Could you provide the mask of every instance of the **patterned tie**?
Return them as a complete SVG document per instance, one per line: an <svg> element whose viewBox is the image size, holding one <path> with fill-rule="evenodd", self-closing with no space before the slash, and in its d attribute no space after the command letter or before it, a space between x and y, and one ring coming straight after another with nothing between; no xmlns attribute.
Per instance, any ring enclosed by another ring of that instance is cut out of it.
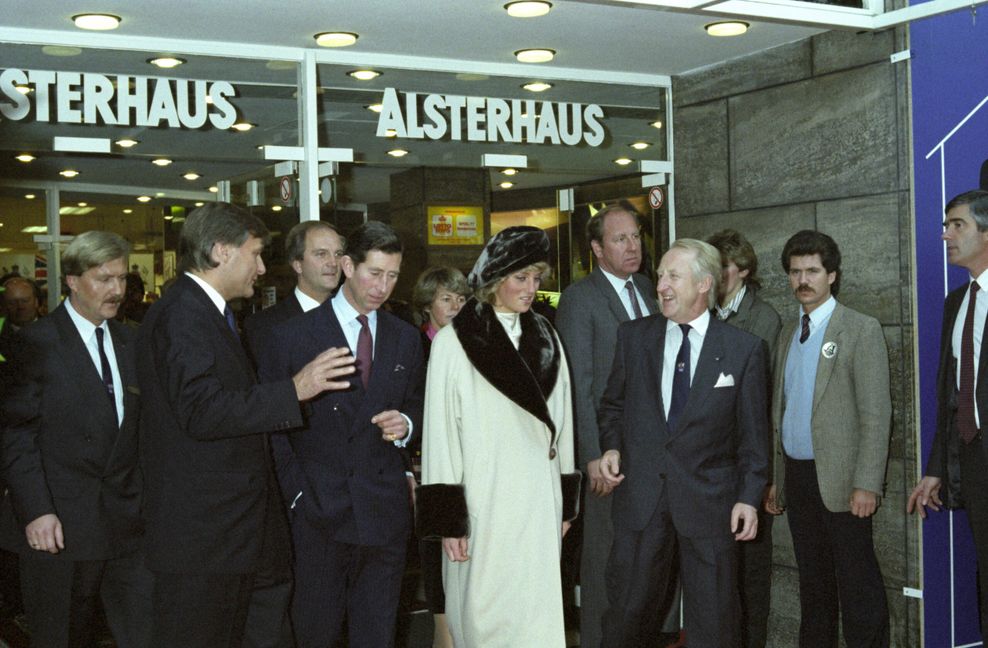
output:
<svg viewBox="0 0 988 648"><path fill-rule="evenodd" d="M356 366L361 378L362 384L366 390L369 383L372 363L373 349L373 343L368 320L366 315L360 314L357 319L361 326L358 338L356 354Z"/></svg>
<svg viewBox="0 0 988 648"><path fill-rule="evenodd" d="M633 283L630 279L626 282L625 286L629 294L632 307L634 314L634 319L639 319L643 317L643 312L640 306Z"/></svg>
<svg viewBox="0 0 988 648"><path fill-rule="evenodd" d="M104 342L105 330L101 327L97 327L95 331L96 335L101 368L101 376L104 387L114 407L114 411L116 411L116 405L113 378L111 367L105 351Z"/></svg>
<svg viewBox="0 0 988 648"><path fill-rule="evenodd" d="M224 311L224 316L228 325L228 326L235 336L239 339L239 333L237 327L235 318L233 312L227 304Z"/></svg>
<svg viewBox="0 0 988 648"><path fill-rule="evenodd" d="M975 378L973 334L974 330L974 319L979 283L972 281L970 287L970 292L968 306L962 334L961 349L960 382L957 415L957 426L961 439L966 443L970 443L975 437L978 432L975 415Z"/></svg>
<svg viewBox="0 0 988 648"><path fill-rule="evenodd" d="M688 334L691 328L689 324L679 324L683 335L682 342L676 360L672 388L672 393L669 411L667 418L668 428L673 431L679 418L689 397L691 373L691 348Z"/></svg>
<svg viewBox="0 0 988 648"><path fill-rule="evenodd" d="M810 316L807 314L803 314L801 321L801 331L799 341L801 344L805 342L810 335L810 330L809 326L810 322Z"/></svg>

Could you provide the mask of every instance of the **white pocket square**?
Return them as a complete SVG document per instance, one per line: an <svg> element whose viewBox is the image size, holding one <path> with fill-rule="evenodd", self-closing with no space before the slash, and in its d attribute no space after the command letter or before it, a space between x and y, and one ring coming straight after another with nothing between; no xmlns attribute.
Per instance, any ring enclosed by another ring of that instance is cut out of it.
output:
<svg viewBox="0 0 988 648"><path fill-rule="evenodd" d="M726 375L723 373L721 373L718 378L714 388L729 387L736 385L733 376L734 375Z"/></svg>

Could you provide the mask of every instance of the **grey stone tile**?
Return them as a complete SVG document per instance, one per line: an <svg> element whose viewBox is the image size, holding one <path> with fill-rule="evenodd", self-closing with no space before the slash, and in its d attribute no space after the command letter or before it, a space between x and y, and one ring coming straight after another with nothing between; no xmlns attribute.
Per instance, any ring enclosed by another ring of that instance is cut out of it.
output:
<svg viewBox="0 0 988 648"><path fill-rule="evenodd" d="M390 201L393 208L415 205L420 205L424 200L424 193L423 172L421 168L413 168L390 175Z"/></svg>
<svg viewBox="0 0 988 648"><path fill-rule="evenodd" d="M912 267L913 260L914 230L914 221L911 210L910 193L906 191L899 191L899 200L900 260L900 286L902 310L900 317L903 324L912 324L913 316L913 295L912 290L914 281Z"/></svg>
<svg viewBox="0 0 988 648"><path fill-rule="evenodd" d="M888 64L876 64L865 67L729 98L731 144L732 208L739 209L892 191L897 187L897 135L895 105L891 99L895 92L895 75Z"/></svg>
<svg viewBox="0 0 988 648"><path fill-rule="evenodd" d="M892 405L892 433L890 447L890 457L902 458L905 454L905 439L913 433L910 427L912 403L906 401L903 386L904 372L902 331L899 325L882 327L885 337L889 355L889 369Z"/></svg>
<svg viewBox="0 0 988 648"><path fill-rule="evenodd" d="M798 575L794 568L775 566L773 570L772 589L767 648L792 648L798 645L798 637L800 616L798 582Z"/></svg>
<svg viewBox="0 0 988 648"><path fill-rule="evenodd" d="M897 324L901 316L900 268L899 203L897 193L883 194L822 202L817 205L817 228L834 238L840 248L842 257L842 276L839 298L842 303L877 318L884 324Z"/></svg>
<svg viewBox="0 0 988 648"><path fill-rule="evenodd" d="M720 229L733 228L745 235L751 243L759 259L758 274L761 278L762 288L759 294L775 308L783 318L792 315L796 307L789 288L788 282L780 262L780 255L784 244L793 233L803 229L814 229L815 211L813 204L798 204L787 206L707 215L677 220L677 237L683 237L705 239Z"/></svg>
<svg viewBox="0 0 988 648"><path fill-rule="evenodd" d="M727 102L722 100L678 109L676 113L675 146L676 190L676 217L685 217L695 214L727 211L730 207L728 151Z"/></svg>
<svg viewBox="0 0 988 648"><path fill-rule="evenodd" d="M881 504L873 519L873 540L880 567L886 587L900 589L911 581L907 572L907 553L906 522L903 465L903 459L890 459L887 471L889 485Z"/></svg>
<svg viewBox="0 0 988 648"><path fill-rule="evenodd" d="M877 32L861 32L832 30L812 37L813 53L813 74L819 75L876 62L888 62L890 56L894 51L895 38L893 30Z"/></svg>
<svg viewBox="0 0 988 648"><path fill-rule="evenodd" d="M807 78L811 75L812 63L811 38L786 44L761 52L733 60L724 64L699 69L673 79L673 100L676 107L689 105L727 96Z"/></svg>

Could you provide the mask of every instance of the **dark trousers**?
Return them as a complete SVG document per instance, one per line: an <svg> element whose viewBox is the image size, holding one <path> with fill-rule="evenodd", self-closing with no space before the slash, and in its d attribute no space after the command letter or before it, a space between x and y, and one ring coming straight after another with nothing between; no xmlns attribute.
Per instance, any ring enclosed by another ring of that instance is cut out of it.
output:
<svg viewBox="0 0 988 648"><path fill-rule="evenodd" d="M724 533L716 536L699 538L682 536L676 532L664 495L647 526L639 531L621 527L616 521L607 574L608 606L603 623L602 648L638 648L645 643L649 624L655 620L654 611L657 599L667 590L671 578L672 548L678 543L684 614L684 625L690 646L709 648L733 648L738 645L739 628L738 571L736 543L728 530L729 520L725 520Z"/></svg>
<svg viewBox="0 0 988 648"><path fill-rule="evenodd" d="M959 441L959 456L961 483L961 495L972 532L977 557L981 631L983 636L988 632L988 459L986 455L985 441L982 435L968 444ZM952 432L957 435L956 429Z"/></svg>
<svg viewBox="0 0 988 648"><path fill-rule="evenodd" d="M243 574L197 573L155 573L153 625L154 648L292 648L293 642L288 613L292 585L291 550L287 527L276 490L269 489L268 511L264 527L264 538L257 571Z"/></svg>
<svg viewBox="0 0 988 648"><path fill-rule="evenodd" d="M838 642L838 617L842 623L844 639L848 648L887 648L890 643L889 617L885 589L873 546L871 518L859 518L848 512L833 513L826 508L820 495L815 464L812 460L801 461L785 457L785 488L787 512L798 570L801 614L800 648L833 648Z"/></svg>
<svg viewBox="0 0 988 648"><path fill-rule="evenodd" d="M120 648L147 648L150 644L150 628L152 577L139 556L101 561L69 561L38 552L20 555L21 587L33 648L90 648L95 645L99 605L102 604L113 637Z"/></svg>
<svg viewBox="0 0 988 648"><path fill-rule="evenodd" d="M309 523L304 514L296 514L292 522L295 551L295 590L291 611L298 648L333 648L343 632L343 623L347 619L349 648L386 648L394 645L395 627L406 555L407 533L390 543L380 546L365 546L338 542L331 538L331 531L315 527Z"/></svg>
<svg viewBox="0 0 988 648"><path fill-rule="evenodd" d="M768 617L770 612L773 540L772 535L772 527L774 516L760 508L758 516L758 532L755 540L738 543L740 568L740 594L742 618L741 627L743 648L765 648L767 640Z"/></svg>

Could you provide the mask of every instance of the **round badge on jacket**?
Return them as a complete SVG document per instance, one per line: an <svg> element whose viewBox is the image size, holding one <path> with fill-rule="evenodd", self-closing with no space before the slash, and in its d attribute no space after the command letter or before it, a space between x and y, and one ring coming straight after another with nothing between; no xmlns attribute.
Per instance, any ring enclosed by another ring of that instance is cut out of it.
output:
<svg viewBox="0 0 988 648"><path fill-rule="evenodd" d="M838 348L836 343L831 341L832 342L826 342L822 347L821 352L824 358L831 359L835 357L837 353Z"/></svg>

